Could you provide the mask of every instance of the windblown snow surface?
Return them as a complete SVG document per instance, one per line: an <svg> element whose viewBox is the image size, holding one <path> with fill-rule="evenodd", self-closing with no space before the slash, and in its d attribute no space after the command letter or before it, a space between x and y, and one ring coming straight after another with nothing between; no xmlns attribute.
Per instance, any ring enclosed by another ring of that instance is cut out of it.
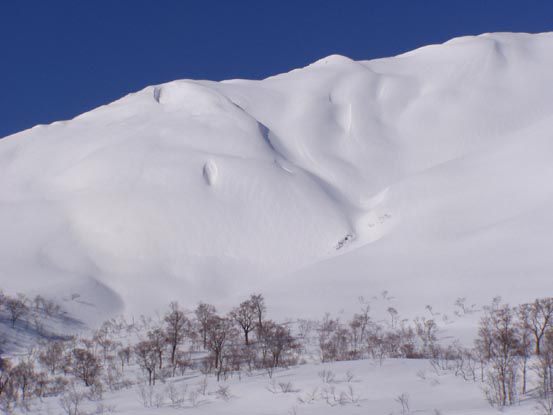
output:
<svg viewBox="0 0 553 415"><path fill-rule="evenodd" d="M501 33L459 38L389 58L357 62L342 56L329 56L306 67L260 81L232 80L220 82L181 80L150 87L70 120L36 127L0 140L0 287L9 292L41 293L65 300L65 308L89 323L116 313L149 313L175 299L192 308L199 299L221 305L233 305L251 292L263 292L274 315L304 317L357 308L357 296L370 297L388 289L403 313L415 312L430 304L437 308L449 306L460 296L482 305L498 294L514 303L553 293L553 34L530 35Z"/></svg>

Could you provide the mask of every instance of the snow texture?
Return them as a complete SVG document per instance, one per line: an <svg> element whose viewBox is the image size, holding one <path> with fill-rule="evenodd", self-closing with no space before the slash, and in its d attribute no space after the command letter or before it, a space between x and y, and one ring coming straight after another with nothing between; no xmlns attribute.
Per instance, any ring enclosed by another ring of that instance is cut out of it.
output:
<svg viewBox="0 0 553 415"><path fill-rule="evenodd" d="M459 296L481 305L497 294L512 302L523 302L551 292L553 229L553 101L549 87L553 82L553 34L518 34L502 33L459 38L390 58L357 62L341 56L330 56L303 68L260 81L234 80L220 82L181 80L145 89L70 120L36 127L0 140L0 285L8 292L39 293L62 299L78 292L81 301L70 312L90 323L120 312L149 313L175 299L191 308L199 299L229 306L253 291L262 292L280 315L313 316L350 306L359 295L369 297L388 289L407 313L431 304L436 308L450 307Z"/></svg>
<svg viewBox="0 0 553 415"><path fill-rule="evenodd" d="M427 360L407 360L394 359L384 361L382 366L371 360L344 362L335 362L331 364L309 364L277 371L271 380L264 372L255 372L251 375L235 376L217 383L214 377L205 378L199 373L190 372L181 378L171 379L165 384L160 382L152 390L152 405L143 406L137 387L114 392L105 392L102 404L119 415L171 415L176 413L242 415L284 415L288 414L313 415L419 414L424 415L497 415L499 411L489 405L483 397L479 384L465 381L452 373L436 372ZM535 414L533 401L525 401L504 411L510 415L526 415ZM58 398L43 398L41 413L61 413ZM187 398L182 404L175 405L170 402L168 390L171 384L177 394ZM81 408L93 414L97 403L85 401ZM217 395L217 391L221 386L229 388L227 400ZM398 398L403 395L406 399L410 410L404 412ZM333 380L326 383L321 374L326 371ZM196 391L195 406L191 402L188 396Z"/></svg>

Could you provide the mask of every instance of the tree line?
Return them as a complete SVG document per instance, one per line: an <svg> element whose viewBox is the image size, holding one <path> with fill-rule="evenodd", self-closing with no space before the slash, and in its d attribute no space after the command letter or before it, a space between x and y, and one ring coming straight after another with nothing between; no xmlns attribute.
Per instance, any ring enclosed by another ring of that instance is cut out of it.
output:
<svg viewBox="0 0 553 415"><path fill-rule="evenodd" d="M88 398L98 398L106 390L114 391L133 386L136 372L141 373L143 384L151 386L194 369L218 380L243 373L261 369L271 378L274 370L306 362L315 358L323 362L362 359L373 359L380 364L388 358L429 359L436 370L451 370L464 379L483 383L490 404L501 406L512 404L528 393L537 393L544 408L553 406L553 298L544 298L514 307L503 304L497 299L483 311L474 348L461 347L457 341L445 346L439 336L440 328L431 307L427 307L432 318L403 319L394 307L387 308L387 319L377 321L371 315L371 308L365 301L361 303L360 311L344 321L328 314L320 320L300 320L277 322L268 318L266 302L262 294L253 294L223 315L212 304L200 303L191 311L184 310L177 302L170 303L168 309L157 319L142 317L137 321L127 321L122 318L107 321L89 335L45 340L17 359L0 358L0 406L6 413L17 407L25 407L35 398L64 395L78 382L87 392ZM29 323L24 320L38 310L42 313L59 312L59 308L42 299L31 301L22 296L12 297L1 295L0 312L7 316L12 328ZM540 384L529 387L529 372L536 374Z"/></svg>

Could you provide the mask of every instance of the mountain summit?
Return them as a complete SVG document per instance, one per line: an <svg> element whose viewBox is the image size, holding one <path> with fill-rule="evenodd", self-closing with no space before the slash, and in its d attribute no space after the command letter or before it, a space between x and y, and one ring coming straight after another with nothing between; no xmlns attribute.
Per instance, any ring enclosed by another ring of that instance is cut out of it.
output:
<svg viewBox="0 0 553 415"><path fill-rule="evenodd" d="M220 82L181 80L150 87L70 120L36 127L0 140L0 286L10 291L30 291L67 299L79 293L79 307L94 307L95 313L75 311L90 320L125 310L151 310L173 298L194 303L201 299L230 304L248 292L263 291L284 314L310 300L320 312L332 297L342 306L358 296L386 291L419 304L452 303L456 297L467 296L486 302L495 294L523 302L551 288L553 232L553 98L548 86L553 86L553 34L517 34L504 33L458 38L390 58L358 62L335 54L306 67L259 81L233 80Z"/></svg>

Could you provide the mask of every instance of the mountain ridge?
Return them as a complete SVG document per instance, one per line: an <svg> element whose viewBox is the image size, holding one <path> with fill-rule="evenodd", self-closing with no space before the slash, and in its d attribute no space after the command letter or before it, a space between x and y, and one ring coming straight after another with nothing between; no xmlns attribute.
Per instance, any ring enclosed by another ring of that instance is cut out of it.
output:
<svg viewBox="0 0 553 415"><path fill-rule="evenodd" d="M553 33L533 35L503 33L453 39L443 44L423 47L394 57L359 62L333 54L306 67L260 80L195 81L180 80L149 87L69 120L34 128L0 139L0 223L5 233L0 239L0 283L7 291L34 291L61 298L78 291L91 304L103 304L94 317L84 315L90 311L66 302L75 314L90 322L120 312L145 312L176 298L188 303L204 300L230 303L249 291L262 291L285 313L313 302L311 313L322 312L334 295L348 305L347 299L388 289L406 301L408 311L427 303L452 304L456 296L471 296L483 302L498 294L514 301L525 301L547 288L546 276L553 268L547 250L553 223L544 213L553 202L551 135L553 104L544 85L552 84ZM504 277L517 286L522 274L530 284L513 292L497 283ZM484 278L477 293L469 288ZM107 290L114 300L102 303ZM329 293L312 288L320 283Z"/></svg>

